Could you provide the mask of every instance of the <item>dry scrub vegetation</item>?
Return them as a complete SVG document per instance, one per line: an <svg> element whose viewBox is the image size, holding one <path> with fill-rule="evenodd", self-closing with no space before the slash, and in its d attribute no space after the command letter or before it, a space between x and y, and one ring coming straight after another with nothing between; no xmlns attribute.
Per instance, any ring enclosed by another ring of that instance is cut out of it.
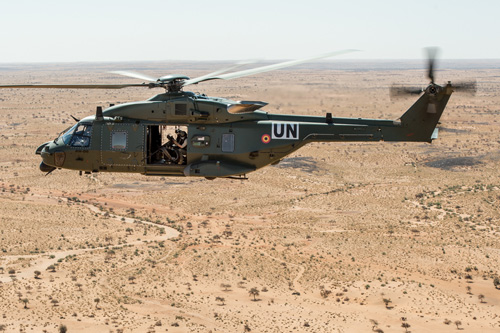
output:
<svg viewBox="0 0 500 333"><path fill-rule="evenodd" d="M500 331L500 290L495 288L500 267L500 178L499 163L500 69L483 69L479 63L475 70L439 70L438 80L478 79L480 91L475 98L454 93L443 116L439 140L430 145L422 143L348 143L308 145L279 164L249 175L249 180L157 178L125 174L97 174L78 176L77 172L58 170L45 177L38 169L39 157L34 154L36 146L53 138L72 123L70 115L80 118L93 113L97 105L146 99L154 92L135 89L116 91L32 90L0 90L0 252L0 328L9 332L57 332L63 324L71 332L356 332L453 331L490 332ZM213 81L194 87L210 95L269 102L268 112L320 115L330 111L335 116L397 119L413 102L412 98L390 101L387 88L394 82L426 83L422 70L345 70L334 63L301 67L232 81ZM0 66L0 83L115 83L125 81L105 71L124 68L118 64ZM194 77L225 66L221 64L134 64L153 76L178 71Z"/></svg>

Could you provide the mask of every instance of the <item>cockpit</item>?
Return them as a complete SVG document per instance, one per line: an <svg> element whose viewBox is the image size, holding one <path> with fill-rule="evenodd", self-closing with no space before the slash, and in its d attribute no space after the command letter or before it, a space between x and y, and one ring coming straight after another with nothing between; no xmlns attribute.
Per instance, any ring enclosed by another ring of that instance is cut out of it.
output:
<svg viewBox="0 0 500 333"><path fill-rule="evenodd" d="M64 133L62 137L64 144L74 147L89 147L90 143L91 134L92 128L92 124L86 123L77 123Z"/></svg>

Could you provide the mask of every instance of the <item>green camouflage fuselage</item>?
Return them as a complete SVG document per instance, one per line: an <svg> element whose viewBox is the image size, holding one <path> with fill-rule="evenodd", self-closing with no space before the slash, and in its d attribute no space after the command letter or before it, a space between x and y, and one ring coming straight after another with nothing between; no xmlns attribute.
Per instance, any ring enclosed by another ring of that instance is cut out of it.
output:
<svg viewBox="0 0 500 333"><path fill-rule="evenodd" d="M187 92L166 93L157 95L146 101L136 102L114 106L83 119L64 135L40 146L37 150L43 160L41 167L43 171L61 168L90 172L130 172L148 175L175 176L193 176L210 178L221 177L242 176L270 164L277 163L286 156L308 143L314 142L357 141L410 141L431 142L435 137L435 128L453 90L450 83L433 93L426 91L398 121L355 118L336 118L328 114L322 117L273 114L259 110L266 102L237 102L221 98L214 98ZM181 164L153 163L149 160L154 146L155 131L164 126L182 126L187 128L186 160Z"/></svg>

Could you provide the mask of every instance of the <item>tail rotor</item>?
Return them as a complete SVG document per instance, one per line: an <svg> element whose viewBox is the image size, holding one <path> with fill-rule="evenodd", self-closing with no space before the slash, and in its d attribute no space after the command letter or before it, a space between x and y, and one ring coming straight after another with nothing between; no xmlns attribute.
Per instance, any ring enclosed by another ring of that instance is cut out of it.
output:
<svg viewBox="0 0 500 333"><path fill-rule="evenodd" d="M434 96L440 92L443 88L443 87L435 83L435 66L437 57L440 49L436 47L427 47L425 49L427 56L427 77L429 78L430 82L426 88L411 86L393 85L390 89L390 94L391 98L404 97L408 95L419 95L424 92L432 96ZM477 92L477 82L473 80L471 81L460 81L453 84L449 83L454 91L461 92L473 95Z"/></svg>

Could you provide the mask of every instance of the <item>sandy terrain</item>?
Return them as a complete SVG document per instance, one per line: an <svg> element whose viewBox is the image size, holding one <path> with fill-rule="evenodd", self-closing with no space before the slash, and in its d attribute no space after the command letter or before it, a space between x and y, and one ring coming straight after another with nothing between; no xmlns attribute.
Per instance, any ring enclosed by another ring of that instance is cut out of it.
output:
<svg viewBox="0 0 500 333"><path fill-rule="evenodd" d="M71 332L300 332L405 332L404 323L410 332L500 332L500 291L492 284L500 269L500 93L500 72L498 64L480 63L437 72L438 81L477 78L480 90L476 97L454 94L441 120L440 139L432 143L359 143L315 144L305 147L277 165L249 174L249 180L162 178L125 174L98 174L78 176L77 171L57 170L45 177L38 169L40 158L33 153L38 145L51 139L74 122L69 115L79 118L93 114L96 106L145 99L156 92L137 89L114 91L30 90L0 90L0 277L0 332L58 332L61 324ZM417 98L390 100L387 88L394 82L426 85L423 70L357 66L342 63L305 66L231 81L211 81L192 88L216 96L268 102L268 112L320 115L331 111L334 116L397 119ZM113 83L133 81L105 73L115 69L136 69L155 76L173 72L195 77L226 64L139 63L135 64L0 65L0 83ZM259 292L254 296L249 292L254 288Z"/></svg>

